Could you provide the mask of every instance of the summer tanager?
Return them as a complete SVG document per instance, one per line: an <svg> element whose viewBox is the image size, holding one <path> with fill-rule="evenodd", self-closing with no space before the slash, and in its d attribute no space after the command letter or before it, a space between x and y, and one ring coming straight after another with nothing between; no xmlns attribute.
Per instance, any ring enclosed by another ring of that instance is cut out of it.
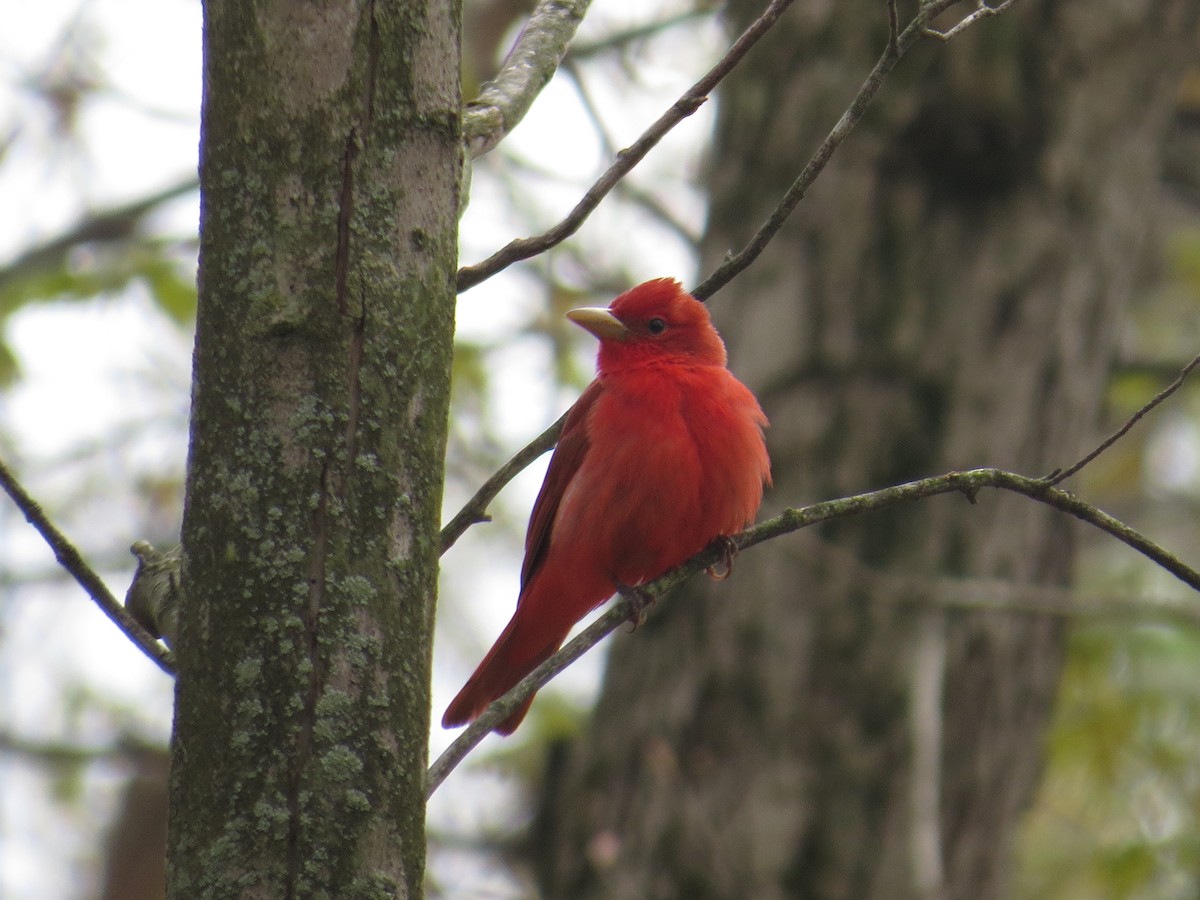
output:
<svg viewBox="0 0 1200 900"><path fill-rule="evenodd" d="M529 522L519 597L514 616L442 717L445 728L468 723L559 648L573 625L622 587L640 586L674 568L718 538L737 533L754 519L771 472L762 432L768 422L753 394L726 369L726 350L704 306L669 278L642 283L615 299L609 308L572 309L566 316L599 338L598 374L568 414ZM509 735L527 714L533 696L494 730Z"/></svg>

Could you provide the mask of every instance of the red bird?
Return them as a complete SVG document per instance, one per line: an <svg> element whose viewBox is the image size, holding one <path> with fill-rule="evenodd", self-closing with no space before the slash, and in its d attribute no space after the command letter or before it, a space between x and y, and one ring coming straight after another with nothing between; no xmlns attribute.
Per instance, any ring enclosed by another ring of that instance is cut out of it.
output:
<svg viewBox="0 0 1200 900"><path fill-rule="evenodd" d="M616 592L619 586L642 585L679 565L719 537L737 533L753 520L760 505L764 483L770 484L770 466L762 432L768 422L753 394L726 369L726 349L704 306L669 278L646 282L617 297L609 308L572 309L567 317L599 338L598 375L569 412L531 516L527 534L520 595L512 619L444 714L443 727L465 725L558 649L574 624ZM510 735L525 717L533 697L494 730Z"/></svg>

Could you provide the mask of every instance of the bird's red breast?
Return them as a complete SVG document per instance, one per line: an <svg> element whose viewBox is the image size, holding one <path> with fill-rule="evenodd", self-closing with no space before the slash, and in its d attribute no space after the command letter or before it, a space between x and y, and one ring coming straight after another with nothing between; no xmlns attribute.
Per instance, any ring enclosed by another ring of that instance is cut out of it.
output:
<svg viewBox="0 0 1200 900"><path fill-rule="evenodd" d="M573 625L615 592L617 585L641 585L675 567L721 536L734 534L752 522L771 474L762 431L768 422L752 393L727 370L725 349L706 308L670 279L656 279L629 290L605 309L574 310L568 316L600 338L597 377L570 411L530 519L518 606L508 626L445 713L443 726L465 725L559 647ZM526 714L528 703L496 729L509 734Z"/></svg>

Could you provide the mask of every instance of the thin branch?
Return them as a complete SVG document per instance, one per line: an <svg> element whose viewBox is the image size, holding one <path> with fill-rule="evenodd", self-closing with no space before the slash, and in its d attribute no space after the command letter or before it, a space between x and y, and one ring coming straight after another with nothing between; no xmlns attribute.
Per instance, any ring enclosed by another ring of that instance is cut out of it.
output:
<svg viewBox="0 0 1200 900"><path fill-rule="evenodd" d="M491 730L519 707L525 698L542 687L563 670L623 623L629 620L633 608L629 599L621 598L582 632L551 657L541 664L502 697L493 702L480 716L465 729L431 766L427 774L427 797L431 796L448 775ZM670 575L643 588L649 594L657 596L656 586Z"/></svg>
<svg viewBox="0 0 1200 900"><path fill-rule="evenodd" d="M1076 517L1119 539L1199 592L1200 573L1157 544L1097 508L1042 481L991 467L963 472L954 472L784 512L739 534L732 539L739 550L826 521L854 516L942 494L961 493L973 504L982 488L993 488L1017 493ZM441 782L495 726L509 716L524 700L628 619L634 602L624 596L574 639L534 670L472 723L432 765L427 776L427 795L431 795ZM671 592L699 572L720 561L724 550L714 546L702 551L682 565L638 589L646 596L657 599Z"/></svg>
<svg viewBox="0 0 1200 900"><path fill-rule="evenodd" d="M546 251L564 240L576 231L600 202L629 171L678 123L695 112L708 98L708 94L733 70L750 49L774 24L793 0L772 0L767 8L742 34L721 59L665 112L628 148L617 154L617 158L562 221L539 236L515 240L480 263L459 269L457 283L459 292L467 290L516 262Z"/></svg>
<svg viewBox="0 0 1200 900"><path fill-rule="evenodd" d="M1056 470L1045 476L1044 481L1049 486L1054 486L1075 474L1091 462L1125 435L1143 417L1179 389L1193 369L1200 364L1200 355L1198 355L1183 368L1173 382L1165 388L1130 417L1117 431L1084 457L1064 470Z"/></svg>
<svg viewBox="0 0 1200 900"><path fill-rule="evenodd" d="M1137 551L1195 590L1200 591L1200 573L1185 564L1175 556L1118 520L1067 492L1047 485L1044 481L993 468L984 468L933 477L846 498L819 503L800 509L788 509L778 516L749 529L736 539L739 548L744 548L815 523L863 513L940 494L960 492L973 502L982 488L995 488L1021 494L1069 514L1108 533Z"/></svg>
<svg viewBox="0 0 1200 900"><path fill-rule="evenodd" d="M555 445L566 417L565 412L559 419L516 454L487 480L455 516L442 528L440 554L444 554L471 525L488 521L487 507L500 491L518 474L539 457Z"/></svg>
<svg viewBox="0 0 1200 900"><path fill-rule="evenodd" d="M590 0L541 0L533 11L497 75L482 88L478 97L468 105L463 118L463 138L469 157L475 159L490 151L521 121L541 91L554 75L590 5Z"/></svg>
<svg viewBox="0 0 1200 900"><path fill-rule="evenodd" d="M707 100L707 96L790 5L791 0L772 0L766 10L756 19L715 66L654 123L631 147L617 154L617 158L564 219L539 236L514 240L480 263L459 269L457 281L458 292L466 291L514 263L547 251L575 233L602 200L679 121L695 112ZM691 292L700 299L707 299L753 262L782 226L836 150L859 121L888 73L919 38L928 36L947 41L982 19L994 16L1009 8L1016 0L1005 0L994 7L981 2L978 8L946 33L930 28L928 22L962 0L933 0L922 4L916 17L898 36L894 2L888 2L889 36L886 48L857 95L766 222L738 254L729 256L715 272Z"/></svg>
<svg viewBox="0 0 1200 900"><path fill-rule="evenodd" d="M990 6L985 0L980 0L976 10L967 16L953 27L945 31L940 31L927 26L923 28L922 35L944 42L951 40L965 30L982 19L998 15L1014 4L1017 0L1004 0L995 6Z"/></svg>
<svg viewBox="0 0 1200 900"><path fill-rule="evenodd" d="M707 300L756 260L768 244L773 239L825 167L829 160L859 122L888 75L904 55L926 32L928 21L960 0L938 0L921 6L918 14L902 32L897 34L896 10L893 2L888 3L889 39L882 53L848 107L784 195L776 208L740 252L728 255L712 274L690 292L700 300Z"/></svg>
<svg viewBox="0 0 1200 900"><path fill-rule="evenodd" d="M172 675L176 672L173 654L157 643L111 594L102 580L86 563L77 549L50 521L37 502L32 499L5 464L0 460L0 485L9 495L28 521L43 537L54 553L57 560L126 636L165 672Z"/></svg>

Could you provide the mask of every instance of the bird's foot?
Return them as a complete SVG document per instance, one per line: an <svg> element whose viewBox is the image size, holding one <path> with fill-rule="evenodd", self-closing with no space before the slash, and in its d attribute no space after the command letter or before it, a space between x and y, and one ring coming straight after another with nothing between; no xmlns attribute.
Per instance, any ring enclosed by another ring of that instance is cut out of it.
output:
<svg viewBox="0 0 1200 900"><path fill-rule="evenodd" d="M714 580L724 580L732 574L734 561L739 551L737 545L731 537L722 535L714 540L713 544L721 553L721 559L706 569L707 574Z"/></svg>
<svg viewBox="0 0 1200 900"><path fill-rule="evenodd" d="M646 610L655 603L656 598L640 587L626 585L619 582L616 585L619 594L628 602L629 608L628 620L632 626L631 633L637 629L646 619Z"/></svg>

